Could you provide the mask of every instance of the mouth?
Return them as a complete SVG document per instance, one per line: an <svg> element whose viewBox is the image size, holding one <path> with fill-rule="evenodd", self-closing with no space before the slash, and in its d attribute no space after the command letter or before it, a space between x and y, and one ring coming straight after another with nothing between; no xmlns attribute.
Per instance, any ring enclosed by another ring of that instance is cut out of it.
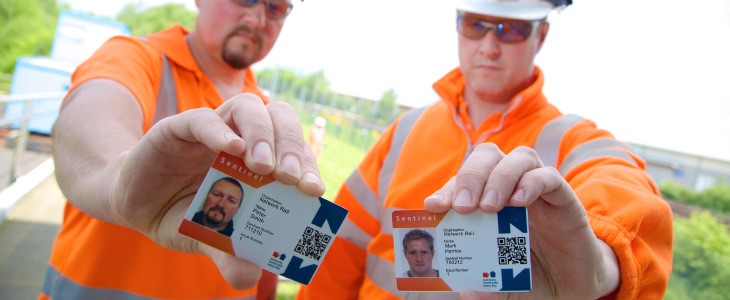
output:
<svg viewBox="0 0 730 300"><path fill-rule="evenodd" d="M256 35L252 33L247 31L239 30L240 31L236 31L233 35L235 37L241 38L249 42L250 43L255 44L259 43L259 39Z"/></svg>
<svg viewBox="0 0 730 300"><path fill-rule="evenodd" d="M214 207L214 208L209 209L208 214L215 213L219 214L220 215L224 218L226 214L224 210L223 209L218 207Z"/></svg>

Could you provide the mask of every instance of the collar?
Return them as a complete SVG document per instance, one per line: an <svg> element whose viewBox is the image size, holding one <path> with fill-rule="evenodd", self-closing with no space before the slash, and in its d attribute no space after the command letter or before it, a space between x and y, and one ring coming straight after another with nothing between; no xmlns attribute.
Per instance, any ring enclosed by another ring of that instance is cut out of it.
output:
<svg viewBox="0 0 730 300"><path fill-rule="evenodd" d="M509 107L506 111L487 117L483 123L487 123L491 120L499 120L499 128L514 120L520 119L544 108L548 103L542 91L544 83L544 77L543 73L539 67L535 65L533 73L533 80L531 84L523 90L517 93L512 99ZM464 124L472 124L467 112L467 105L463 98L465 87L465 79L458 66L433 84L433 88L437 94L455 110L457 114L462 120ZM476 128L481 128L488 124L477 124Z"/></svg>
<svg viewBox="0 0 730 300"><path fill-rule="evenodd" d="M192 54L185 38L189 31L180 25L175 24L166 29L149 35L148 41L154 47L166 55L166 57L177 65L195 74L199 78L203 77L203 73ZM255 76L251 68L247 68L243 92L250 92L259 96L266 105L271 101L260 89L256 83Z"/></svg>
<svg viewBox="0 0 730 300"><path fill-rule="evenodd" d="M193 72L201 72L186 42L185 37L189 32L189 31L180 25L176 24L156 33L151 34L149 37L149 43L162 52L173 62L178 65Z"/></svg>

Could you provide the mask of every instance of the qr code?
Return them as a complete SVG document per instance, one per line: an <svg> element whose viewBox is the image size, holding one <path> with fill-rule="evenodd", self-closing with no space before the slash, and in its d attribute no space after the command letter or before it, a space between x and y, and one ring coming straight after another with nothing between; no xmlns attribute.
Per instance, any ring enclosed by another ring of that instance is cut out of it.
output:
<svg viewBox="0 0 730 300"><path fill-rule="evenodd" d="M515 264L527 264L527 256L526 237L498 237L497 239L499 262L500 265Z"/></svg>
<svg viewBox="0 0 730 300"><path fill-rule="evenodd" d="M315 229L308 227L305 229L294 250L296 252L311 258L319 261L326 247L329 243L332 237L329 235L321 233Z"/></svg>

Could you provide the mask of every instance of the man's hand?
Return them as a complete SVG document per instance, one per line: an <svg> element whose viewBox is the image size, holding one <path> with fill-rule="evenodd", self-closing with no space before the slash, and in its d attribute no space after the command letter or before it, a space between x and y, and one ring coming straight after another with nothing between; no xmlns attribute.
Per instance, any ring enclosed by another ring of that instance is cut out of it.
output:
<svg viewBox="0 0 730 300"><path fill-rule="evenodd" d="M519 147L506 156L495 144L479 144L459 171L444 187L425 200L425 209L434 212L441 212L451 209L464 214L480 209L488 213L496 213L506 206L528 207L529 213L533 290L528 293L482 293L462 292L462 299L595 299L611 293L617 288L619 279L618 264L611 248L598 239L591 230L585 209L567 182L554 168L544 167L534 150L527 147Z"/></svg>
<svg viewBox="0 0 730 300"><path fill-rule="evenodd" d="M217 109L194 109L161 120L144 135L141 130L141 112L134 99L120 84L106 80L96 80L79 87L64 106L54 130L54 147L59 185L72 203L88 214L100 220L132 228L146 235L156 242L171 249L191 253L200 253L211 257L227 281L235 288L243 289L254 286L262 271L254 265L179 234L178 227L218 152L223 151L243 158L248 169L263 175L272 174L280 182L296 186L303 192L312 196L321 196L324 192L324 186L317 169L316 162L304 140L301 126L293 109L284 103L276 102L265 106L260 98L252 94L241 94L226 101Z"/></svg>

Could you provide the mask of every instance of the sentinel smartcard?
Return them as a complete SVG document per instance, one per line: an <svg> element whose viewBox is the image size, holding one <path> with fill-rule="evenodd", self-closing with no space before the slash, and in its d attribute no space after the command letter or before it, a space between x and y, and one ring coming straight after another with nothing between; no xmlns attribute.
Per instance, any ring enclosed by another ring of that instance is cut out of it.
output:
<svg viewBox="0 0 730 300"><path fill-rule="evenodd" d="M241 158L220 152L204 180L179 227L179 232L185 235L256 264L263 269L283 276L303 284L308 284L321 264L347 215L347 210L325 199L305 195L294 186L281 184L269 175L265 176L259 175L247 169Z"/></svg>
<svg viewBox="0 0 730 300"><path fill-rule="evenodd" d="M452 210L442 213L433 213L423 210L400 210L392 212L396 280L398 291L451 291L518 292L531 290L531 267L527 211L524 207L506 207L497 214L489 214L479 211L469 214L459 214Z"/></svg>

